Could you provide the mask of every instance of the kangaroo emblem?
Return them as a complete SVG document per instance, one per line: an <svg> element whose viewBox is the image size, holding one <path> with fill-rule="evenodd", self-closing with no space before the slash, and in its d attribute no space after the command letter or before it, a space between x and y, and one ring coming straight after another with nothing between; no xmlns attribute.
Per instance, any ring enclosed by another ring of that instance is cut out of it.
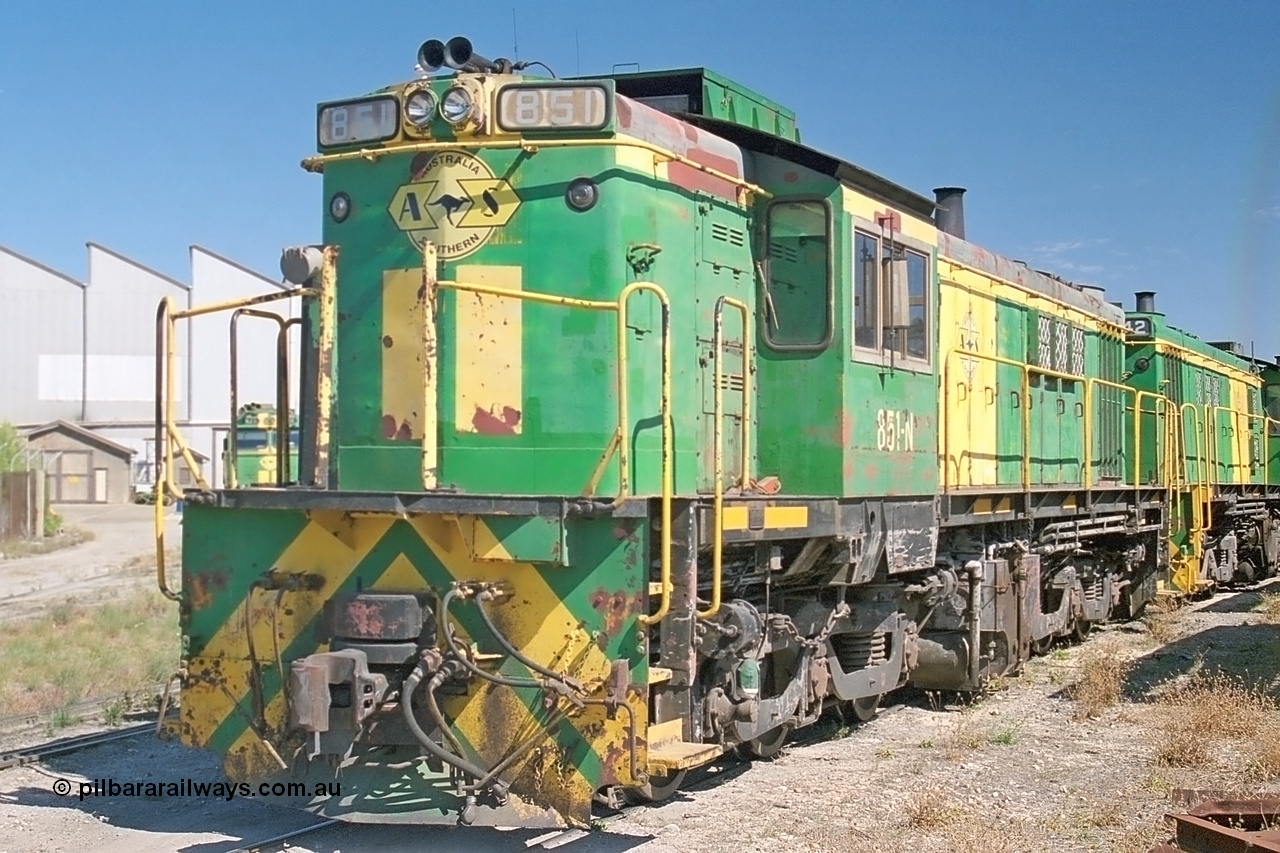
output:
<svg viewBox="0 0 1280 853"><path fill-rule="evenodd" d="M469 199L457 197L449 194L443 194L437 200L429 202L432 205L439 206L444 210L447 219L450 225L456 225L452 218L453 214L464 207L467 203Z"/></svg>

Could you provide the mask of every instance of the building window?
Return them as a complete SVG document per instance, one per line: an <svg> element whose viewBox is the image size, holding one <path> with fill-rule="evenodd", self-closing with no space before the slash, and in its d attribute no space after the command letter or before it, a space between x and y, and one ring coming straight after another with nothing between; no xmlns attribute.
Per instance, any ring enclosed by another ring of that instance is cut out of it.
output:
<svg viewBox="0 0 1280 853"><path fill-rule="evenodd" d="M860 231L854 231L854 345L860 349L892 353L898 358L929 361L929 257L924 253L895 242Z"/></svg>
<svg viewBox="0 0 1280 853"><path fill-rule="evenodd" d="M768 257L763 326L765 342L773 349L797 351L825 349L832 332L831 313L830 214L828 205L821 200L775 202L769 206L767 239Z"/></svg>

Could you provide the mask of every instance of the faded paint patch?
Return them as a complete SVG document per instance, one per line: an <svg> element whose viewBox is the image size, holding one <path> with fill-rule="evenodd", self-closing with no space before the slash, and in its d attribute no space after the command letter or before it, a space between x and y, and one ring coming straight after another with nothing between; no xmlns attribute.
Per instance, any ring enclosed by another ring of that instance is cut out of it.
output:
<svg viewBox="0 0 1280 853"><path fill-rule="evenodd" d="M422 350L423 298L421 268L384 271L382 291L382 436L392 441L414 441L422 438L421 411L424 399Z"/></svg>
<svg viewBox="0 0 1280 853"><path fill-rule="evenodd" d="M455 406L457 431L496 435L517 435L522 432L523 390L523 299L486 295L460 290L456 294L456 356ZM458 265L457 281L516 291L522 290L522 268L518 266Z"/></svg>

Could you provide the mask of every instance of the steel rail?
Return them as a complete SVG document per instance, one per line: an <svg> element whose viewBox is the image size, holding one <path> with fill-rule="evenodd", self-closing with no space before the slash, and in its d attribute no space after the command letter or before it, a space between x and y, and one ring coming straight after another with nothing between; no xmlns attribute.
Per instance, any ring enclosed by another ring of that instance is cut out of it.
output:
<svg viewBox="0 0 1280 853"><path fill-rule="evenodd" d="M0 770L32 764L46 758L73 752L132 737L152 731L155 725L149 721L125 728L107 732L100 732L55 740L44 744L0 754Z"/></svg>
<svg viewBox="0 0 1280 853"><path fill-rule="evenodd" d="M226 851L225 853L259 853L264 847L322 829L343 822L339 819L333 818L311 826L276 835L271 837L239 846Z"/></svg>

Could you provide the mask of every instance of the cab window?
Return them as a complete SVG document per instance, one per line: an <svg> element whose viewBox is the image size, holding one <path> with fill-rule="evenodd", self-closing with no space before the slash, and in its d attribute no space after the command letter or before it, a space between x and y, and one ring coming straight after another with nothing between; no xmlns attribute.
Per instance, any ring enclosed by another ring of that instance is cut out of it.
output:
<svg viewBox="0 0 1280 853"><path fill-rule="evenodd" d="M258 429L238 429L236 435L236 444L237 450L246 451L253 451L267 449L269 445L268 431Z"/></svg>
<svg viewBox="0 0 1280 853"><path fill-rule="evenodd" d="M856 349L878 354L892 354L895 358L927 362L930 357L929 257L926 252L874 234L857 230L854 234L853 308L854 344Z"/></svg>
<svg viewBox="0 0 1280 853"><path fill-rule="evenodd" d="M830 342L832 331L831 313L830 210L825 202L815 200L774 202L768 209L766 283L764 303L764 339L775 350L822 350Z"/></svg>

